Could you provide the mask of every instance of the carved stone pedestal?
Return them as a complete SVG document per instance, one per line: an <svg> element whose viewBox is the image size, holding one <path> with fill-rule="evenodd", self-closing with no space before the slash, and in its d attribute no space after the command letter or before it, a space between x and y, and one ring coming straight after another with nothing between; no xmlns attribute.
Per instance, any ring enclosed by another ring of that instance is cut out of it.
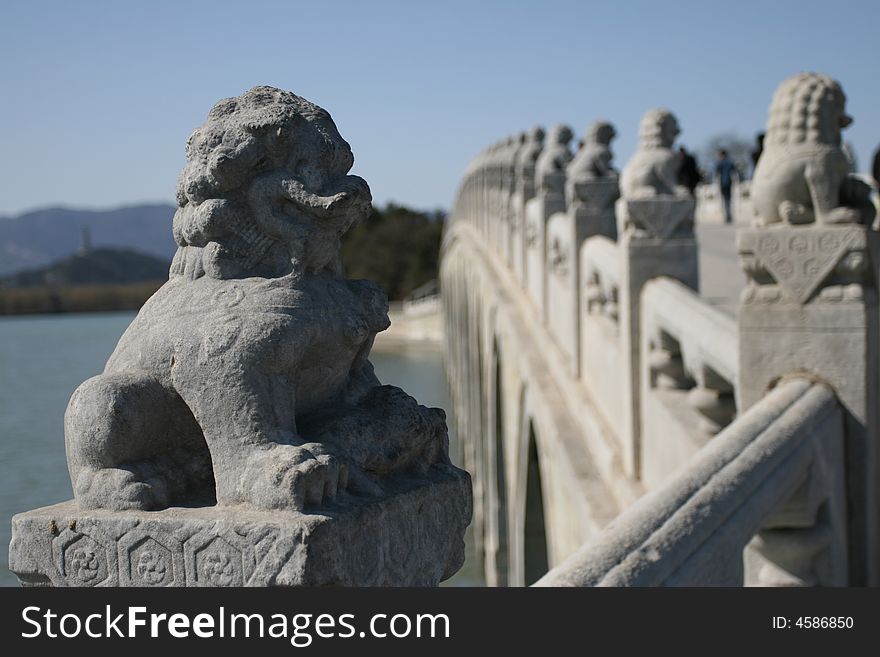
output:
<svg viewBox="0 0 880 657"><path fill-rule="evenodd" d="M546 292L547 322L567 359L573 377L580 377L580 320L578 299L580 274L579 269L579 254L581 246L586 239L595 235L604 235L612 239L616 237L614 202L618 195L618 183L616 174L606 178L567 182L569 198L573 197L567 211L554 214L547 223L546 251Z"/></svg>
<svg viewBox="0 0 880 657"><path fill-rule="evenodd" d="M348 495L314 513L258 510L246 507L173 507L158 512L93 510L81 511L73 500L14 516L9 565L24 586L340 586L434 586L453 575L464 561L463 533L471 518L470 476L451 467L432 469L428 477L398 481L396 491L383 498L373 499Z"/></svg>
<svg viewBox="0 0 880 657"><path fill-rule="evenodd" d="M675 278L693 289L697 289L699 280L697 243L693 231L694 200L687 196L657 195L643 198L627 199L622 197L616 204L620 251L622 260L620 282L620 324L622 328L622 352L625 364L624 375L624 468L629 475L638 476L641 468L640 415L641 411L640 388L640 308L642 287L650 280L660 276Z"/></svg>
<svg viewBox="0 0 880 657"><path fill-rule="evenodd" d="M877 404L880 375L878 364L878 331L877 265L880 245L876 231L863 225L778 224L739 230L738 250L749 283L743 293L738 313L739 339L739 408L746 409L755 404L782 375L800 371L831 384L845 410L846 466L850 583L880 582L876 565L880 562L880 487L877 483L880 466L877 434L880 423ZM813 549L809 540L803 539L804 550ZM776 525L767 528L788 529L788 525Z"/></svg>

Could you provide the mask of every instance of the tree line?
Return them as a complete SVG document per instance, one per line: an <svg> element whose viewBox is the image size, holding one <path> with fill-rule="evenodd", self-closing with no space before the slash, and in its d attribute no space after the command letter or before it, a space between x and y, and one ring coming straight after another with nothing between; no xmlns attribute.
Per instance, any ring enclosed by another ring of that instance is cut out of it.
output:
<svg viewBox="0 0 880 657"><path fill-rule="evenodd" d="M341 254L345 275L349 278L363 278L371 280L381 286L390 300L402 300L415 289L438 276L439 251L445 215L442 211L423 212L390 203L383 208L374 207L368 218L355 226L343 237Z"/></svg>

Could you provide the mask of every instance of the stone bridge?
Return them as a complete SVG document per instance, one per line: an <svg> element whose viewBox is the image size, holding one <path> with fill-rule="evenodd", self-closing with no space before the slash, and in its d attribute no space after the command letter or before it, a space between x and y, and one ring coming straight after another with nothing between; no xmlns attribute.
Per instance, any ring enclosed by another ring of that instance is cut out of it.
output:
<svg viewBox="0 0 880 657"><path fill-rule="evenodd" d="M466 170L442 246L441 285L446 320L447 368L465 464L474 478L474 542L489 585L859 585L880 583L880 523L877 415L878 383L877 231L866 222L815 221L753 221L746 187L735 200L736 226L712 225L690 195L662 182L677 129L672 114L651 110L642 124L642 146L620 176L610 165L610 124L594 123L576 154L570 151L571 129L533 130L498 142L478 155ZM649 141L670 122L671 138ZM833 187L833 170L816 167Z"/></svg>

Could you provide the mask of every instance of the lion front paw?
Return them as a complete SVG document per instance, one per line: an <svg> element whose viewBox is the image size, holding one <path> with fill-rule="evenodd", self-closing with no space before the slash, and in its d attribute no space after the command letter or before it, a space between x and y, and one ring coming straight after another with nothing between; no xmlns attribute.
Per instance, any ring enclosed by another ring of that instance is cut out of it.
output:
<svg viewBox="0 0 880 657"><path fill-rule="evenodd" d="M335 456L326 452L322 446L315 442L301 445L288 445L278 444L252 454L241 481L247 487L242 496L243 501L262 508L302 510L309 507L317 507L336 499L337 495L346 490L348 485L348 466Z"/></svg>
<svg viewBox="0 0 880 657"><path fill-rule="evenodd" d="M156 510L166 508L169 502L168 484L160 477L154 476L143 480L133 469L115 468L84 468L78 473L74 485L75 497L81 509L105 508L115 510Z"/></svg>
<svg viewBox="0 0 880 657"><path fill-rule="evenodd" d="M784 222L794 225L812 223L815 218L812 209L802 204L786 200L779 203L778 213L780 217Z"/></svg>

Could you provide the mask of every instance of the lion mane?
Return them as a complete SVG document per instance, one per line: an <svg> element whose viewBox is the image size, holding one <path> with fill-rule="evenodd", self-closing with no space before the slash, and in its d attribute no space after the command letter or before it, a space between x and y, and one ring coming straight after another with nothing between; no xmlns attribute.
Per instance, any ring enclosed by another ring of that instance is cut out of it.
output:
<svg viewBox="0 0 880 657"><path fill-rule="evenodd" d="M192 133L186 144L187 163L177 184L178 209L173 222L173 235L179 247L170 274L193 279L205 274L219 279L260 275L273 277L308 267L304 254L307 241L321 239L331 242L325 250L332 250L333 244L370 205L369 189L363 179L346 175L353 165L353 154L326 111L291 92L260 85L238 97L221 100L209 111L207 122Z"/></svg>

